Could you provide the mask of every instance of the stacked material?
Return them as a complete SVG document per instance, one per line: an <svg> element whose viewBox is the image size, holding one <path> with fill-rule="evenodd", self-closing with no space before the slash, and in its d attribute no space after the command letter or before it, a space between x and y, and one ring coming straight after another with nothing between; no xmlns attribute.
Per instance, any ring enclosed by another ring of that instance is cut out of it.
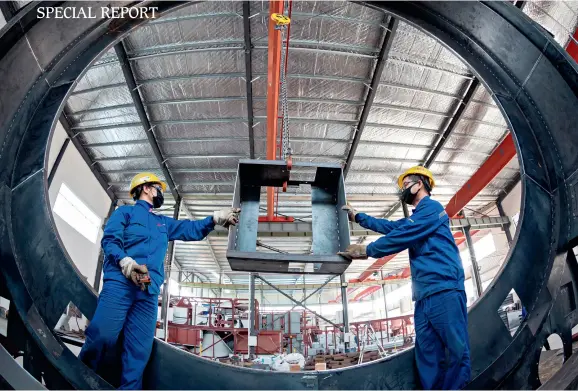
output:
<svg viewBox="0 0 578 391"><path fill-rule="evenodd" d="M351 353L329 355L318 355L308 359L303 370L315 370L316 364L325 363L327 369L335 369L347 367L359 364L359 360L360 352L353 352ZM378 351L365 351L362 356L362 363L378 360L380 356Z"/></svg>

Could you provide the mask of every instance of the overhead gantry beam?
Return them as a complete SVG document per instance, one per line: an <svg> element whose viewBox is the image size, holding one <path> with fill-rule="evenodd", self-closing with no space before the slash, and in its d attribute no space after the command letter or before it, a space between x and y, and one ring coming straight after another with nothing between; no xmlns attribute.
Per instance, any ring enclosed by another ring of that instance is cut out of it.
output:
<svg viewBox="0 0 578 391"><path fill-rule="evenodd" d="M313 230L312 223L306 222L279 223L259 222L257 230L258 237L311 237ZM450 220L450 228L457 233L456 238L460 238L463 227L469 226L478 230L494 228L500 228L505 225L510 223L509 217L485 217L483 218L456 218ZM372 231L364 228L355 223L350 223L350 234L353 236L364 236L379 235ZM221 227L217 227L209 236L224 237L228 236L228 230Z"/></svg>
<svg viewBox="0 0 578 391"><path fill-rule="evenodd" d="M170 188L172 194L175 200L180 201L181 197L169 170L153 131L153 128L147 116L144 104L139 93L137 84L125 49L122 42L115 44L115 50L118 58L131 96L142 126L144 130L154 155L160 166L164 176Z"/></svg>
<svg viewBox="0 0 578 391"><path fill-rule="evenodd" d="M60 116L60 122L64 129L68 137L76 148L84 161L88 166L98 182L109 197L113 203L116 199L116 197L112 191L106 179L101 172L97 169L96 164L92 159L72 129L69 121L64 112L62 112Z"/></svg>
<svg viewBox="0 0 578 391"><path fill-rule="evenodd" d="M252 84L253 80L252 73L252 48L251 39L250 16L250 1L243 1L243 8L244 37L245 51L245 78L246 86L247 112L247 121L249 137L250 156L251 160L255 158L254 120Z"/></svg>
<svg viewBox="0 0 578 391"><path fill-rule="evenodd" d="M279 103L280 81L280 71L281 53L282 47L280 30L276 29L276 25L272 18L273 13L283 14L283 1L272 1L269 2L268 37L268 65L267 88L267 160L277 160L276 152ZM274 187L267 187L267 219L271 221L274 217Z"/></svg>
<svg viewBox="0 0 578 391"><path fill-rule="evenodd" d="M396 18L390 15L388 25L387 25L382 46L379 54L377 58L377 62L375 68L365 103L362 109L359 121L354 130L354 135L352 144L347 156L343 172L344 177L345 179L349 171L359 144L361 140L362 134L367 123L370 111L373 104L384 68L391 49L395 34L397 30L399 22Z"/></svg>

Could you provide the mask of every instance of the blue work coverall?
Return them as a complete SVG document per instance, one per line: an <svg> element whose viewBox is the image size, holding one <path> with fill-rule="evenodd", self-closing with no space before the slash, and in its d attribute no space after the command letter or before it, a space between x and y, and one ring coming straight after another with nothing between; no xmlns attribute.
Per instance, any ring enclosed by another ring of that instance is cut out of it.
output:
<svg viewBox="0 0 578 391"><path fill-rule="evenodd" d="M78 358L98 373L107 371L105 357L112 357L111 352L115 352L118 338L122 330L124 334L121 360L122 364L120 383L120 389L142 389L142 376L150 355L155 333L160 287L164 280L164 261L169 241L175 240L190 241L200 240L207 236L214 228L213 217L208 217L200 221L178 220L152 213L152 205L140 199L134 206L122 206L115 210L106 225L101 243L104 253L104 282L95 313L86 332L86 340ZM122 274L119 263L124 257L131 257L139 264L147 266L152 281L147 290L143 291Z"/></svg>
<svg viewBox="0 0 578 391"><path fill-rule="evenodd" d="M464 271L459 252L450 230L448 215L440 203L427 196L420 201L410 217L395 221L374 218L362 213L356 214L356 221L363 227L385 235L376 241L367 246L367 255L374 258L379 258L397 253L408 248L409 252L413 297L415 304L414 317L416 334L415 353L417 367L423 389L460 389L470 380L470 371L469 338L467 328L467 309L464 282ZM446 362L445 348L449 353L449 362Z"/></svg>

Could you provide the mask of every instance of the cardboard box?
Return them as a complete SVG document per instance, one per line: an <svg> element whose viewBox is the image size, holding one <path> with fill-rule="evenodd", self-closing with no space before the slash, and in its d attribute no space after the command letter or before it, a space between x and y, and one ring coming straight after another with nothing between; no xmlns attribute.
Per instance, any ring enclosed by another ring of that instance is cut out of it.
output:
<svg viewBox="0 0 578 391"><path fill-rule="evenodd" d="M301 369L299 365L300 364L291 364L290 367L290 372L299 372Z"/></svg>
<svg viewBox="0 0 578 391"><path fill-rule="evenodd" d="M315 370L318 371L325 370L327 369L327 365L324 361L323 363L315 363Z"/></svg>

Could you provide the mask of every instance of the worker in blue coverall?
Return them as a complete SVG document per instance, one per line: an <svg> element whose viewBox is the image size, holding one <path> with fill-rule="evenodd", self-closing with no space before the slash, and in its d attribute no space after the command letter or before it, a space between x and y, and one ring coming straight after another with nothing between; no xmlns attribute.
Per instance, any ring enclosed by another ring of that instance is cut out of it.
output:
<svg viewBox="0 0 578 391"><path fill-rule="evenodd" d="M157 320L158 298L160 287L164 280L164 261L169 241L175 240L188 241L202 240L213 230L216 224L227 227L237 223L240 209L229 208L217 211L213 215L199 221L179 220L153 213L153 209L161 207L164 200L163 193L167 186L154 173L140 173L133 178L130 187L130 194L136 202L134 206L124 205L115 210L106 224L101 242L104 253L104 281L95 313L86 332L86 340L78 358L98 373L106 371L105 354L115 350L120 333L124 331L124 339L122 348L120 389L142 389L142 377L152 349ZM145 287L137 278L137 273L150 275L150 285Z"/></svg>
<svg viewBox="0 0 578 391"><path fill-rule="evenodd" d="M414 316L416 337L415 350L415 357L421 383L424 389L462 389L470 379L470 361L466 297L464 285L464 271L458 249L450 230L448 215L440 203L430 198L431 191L435 185L434 179L430 171L424 167L416 166L408 170L398 178L398 184L401 190L400 200L414 207L413 214L409 217L395 221L379 219L357 212L349 206L345 206L350 220L358 223L363 227L385 235L369 245L351 245L341 254L350 259L379 258L409 250L413 297L415 304ZM446 348L449 353L449 362L446 362Z"/></svg>

